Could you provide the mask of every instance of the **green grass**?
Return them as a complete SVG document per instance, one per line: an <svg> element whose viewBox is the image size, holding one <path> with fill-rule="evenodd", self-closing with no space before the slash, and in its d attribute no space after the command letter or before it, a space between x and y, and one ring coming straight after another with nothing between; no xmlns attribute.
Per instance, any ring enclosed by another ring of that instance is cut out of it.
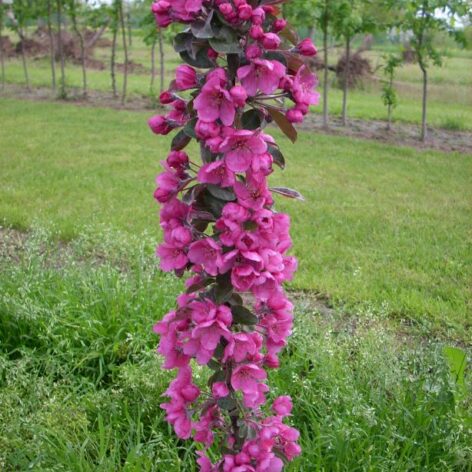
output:
<svg viewBox="0 0 472 472"><path fill-rule="evenodd" d="M278 208L290 213L293 221L294 252L299 258L300 268L292 288L318 292L327 295L334 305L354 313L412 320L428 329L464 339L468 338L471 325L471 286L472 254L470 250L472 156L393 147L366 141L304 133L300 133L299 141L293 146L276 133L288 160L287 171L273 175L273 183L298 188L307 200L303 203L277 199ZM2 100L0 104L0 217L7 223L26 230L35 223L43 226L56 225L62 237L68 239L77 236L84 225L116 228L138 236L145 230L155 231L157 239L157 207L152 198L154 187L153 177L159 170L159 161L165 157L170 138L157 138L148 131L145 121L149 114L76 107L70 105Z"/></svg>
<svg viewBox="0 0 472 472"><path fill-rule="evenodd" d="M440 127L446 122L453 121L459 122L461 129L472 130L472 80L470 72L472 68L472 56L454 49L445 57L443 67L430 67L429 86L428 121L431 126ZM380 81L383 77L381 71L375 69L382 63L381 56L383 52L376 49L367 53L375 71L373 80L366 81L363 89L350 91L348 113L353 118L386 120L386 110L382 103ZM417 64L407 64L398 69L396 81L399 102L394 114L394 119L403 122L419 124L421 120L421 74ZM105 63L105 70L88 70L88 81L90 89L105 92L111 92L111 80L108 68L110 52L108 48L96 48L95 57ZM30 77L32 85L38 87L49 87L51 82L49 60L46 58L37 60L29 60ZM140 96L149 96L149 72L130 73L128 89L129 95ZM150 52L148 47L144 45L140 36L135 34L131 51L131 58L134 62L142 64L150 70ZM7 83L24 84L23 66L19 58L7 61L6 72ZM170 46L166 43L165 50L166 84L173 78L173 70L181 62ZM68 64L66 72L67 86L80 90L82 82L82 73L79 66ZM330 113L338 116L341 112L342 91L332 86L329 92L329 103ZM330 62L335 63L340 52L335 50L331 55ZM118 88L121 90L122 73L117 73ZM117 61L123 62L122 52L119 47ZM321 111L321 106L314 109Z"/></svg>
<svg viewBox="0 0 472 472"><path fill-rule="evenodd" d="M34 230L23 244L4 235L3 242L6 248L16 247L13 258L0 258L0 469L7 471L18 470L88 472L195 471L194 446L178 440L164 421L159 404L172 374L161 369L161 360L154 353L156 339L151 330L152 324L174 305L179 288L174 277L159 273L149 250L153 238L87 228L68 246L57 246L56 234ZM402 334L372 316L348 317L335 313L323 315L302 298L297 300L295 332L282 357L282 367L270 375L270 397L288 393L294 397L294 411L290 421L300 429L303 455L287 470L291 472L356 471L468 471L472 460L470 412L470 402L460 401L439 343ZM209 372L197 370L197 383L204 383Z"/></svg>

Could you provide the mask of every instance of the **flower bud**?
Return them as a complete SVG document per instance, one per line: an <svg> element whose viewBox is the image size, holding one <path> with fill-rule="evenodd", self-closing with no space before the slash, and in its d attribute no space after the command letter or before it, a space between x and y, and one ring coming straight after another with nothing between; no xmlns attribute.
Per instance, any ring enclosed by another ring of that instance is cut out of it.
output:
<svg viewBox="0 0 472 472"><path fill-rule="evenodd" d="M264 33L264 32L261 26L257 25L252 25L249 31L249 36L253 39L257 40L263 37Z"/></svg>
<svg viewBox="0 0 472 472"><path fill-rule="evenodd" d="M217 59L218 55L218 52L211 48L209 48L207 54L207 55L210 60L214 60Z"/></svg>
<svg viewBox="0 0 472 472"><path fill-rule="evenodd" d="M241 107L245 105L247 98L247 93L243 86L235 86L230 89L230 94L236 106Z"/></svg>
<svg viewBox="0 0 472 472"><path fill-rule="evenodd" d="M199 139L206 139L215 137L219 135L220 131L220 126L215 122L206 122L201 120L197 120L195 127L195 133Z"/></svg>
<svg viewBox="0 0 472 472"><path fill-rule="evenodd" d="M273 24L272 27L273 32L277 33L281 31L286 27L287 23L288 22L284 19L280 18L278 19L276 19Z"/></svg>
<svg viewBox="0 0 472 472"><path fill-rule="evenodd" d="M238 17L242 20L246 21L250 19L252 16L253 11L251 6L247 4L238 7Z"/></svg>
<svg viewBox="0 0 472 472"><path fill-rule="evenodd" d="M160 115L155 115L148 120L148 124L152 131L152 132L156 134L167 135L173 128L174 127L170 126L165 117Z"/></svg>
<svg viewBox="0 0 472 472"><path fill-rule="evenodd" d="M162 105L166 105L171 103L175 100L175 96L169 91L164 91L160 94L159 99L159 100Z"/></svg>
<svg viewBox="0 0 472 472"><path fill-rule="evenodd" d="M197 83L197 75L195 69L189 66L184 64L185 65L179 65L176 69L176 75L175 82L177 90L185 90L196 87Z"/></svg>
<svg viewBox="0 0 472 472"><path fill-rule="evenodd" d="M291 109L286 112L286 117L289 122L294 123L300 123L302 122L304 117L303 113L299 110L295 108Z"/></svg>
<svg viewBox="0 0 472 472"><path fill-rule="evenodd" d="M265 49L277 49L279 46L281 41L279 37L279 36L274 33L266 33L262 39L262 43Z"/></svg>
<svg viewBox="0 0 472 472"><path fill-rule="evenodd" d="M314 56L317 54L317 50L312 41L310 38L306 38L299 43L295 49L302 55L305 56Z"/></svg>
<svg viewBox="0 0 472 472"><path fill-rule="evenodd" d="M232 16L233 12L233 8L231 4L229 3L221 3L218 8L225 18L228 18Z"/></svg>
<svg viewBox="0 0 472 472"><path fill-rule="evenodd" d="M255 44L250 44L246 49L246 58L250 60L253 59L259 58L262 54L262 50Z"/></svg>
<svg viewBox="0 0 472 472"><path fill-rule="evenodd" d="M252 13L251 22L252 20L253 25L260 25L264 22L265 16L265 12L262 8L258 7L259 8L254 9Z"/></svg>

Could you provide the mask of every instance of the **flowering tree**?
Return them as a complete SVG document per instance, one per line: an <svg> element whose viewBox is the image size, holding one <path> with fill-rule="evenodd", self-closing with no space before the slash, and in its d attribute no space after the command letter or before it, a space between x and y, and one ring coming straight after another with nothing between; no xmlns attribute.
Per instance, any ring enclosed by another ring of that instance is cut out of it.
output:
<svg viewBox="0 0 472 472"><path fill-rule="evenodd" d="M267 179L274 164L284 168L284 158L272 136L263 131L266 124L274 121L293 142L297 137L292 123L302 122L310 105L318 103L318 94L313 90L317 80L304 63L303 56L315 56L316 50L310 40L299 41L285 20L277 17L281 0L158 0L152 7L158 26L164 28L174 22L187 24L186 29L175 36L174 47L187 64L179 66L169 89L160 95L161 104L171 107L167 115L151 117L149 124L154 133L164 135L177 129L154 195L162 207L160 215L164 239L157 249L162 269L182 276L187 270L193 274L186 282L186 292L178 297L176 309L165 316L154 328L160 336L158 351L165 359L163 368L178 370L166 393L170 400L162 405L177 435L183 439L192 438L202 445L197 462L201 471L281 471L285 463L300 454L297 430L283 422L293 409L290 396L274 398L270 409L265 405L268 390L266 369L278 368L278 356L292 330L292 307L280 284L291 279L296 267L296 259L286 254L291 246L288 215L274 212L273 192L292 198L302 198L297 191L281 187L269 188ZM196 385L191 372L209 367L208 392ZM194 162L183 150L193 138L199 143L202 163ZM295 105L286 110L283 106L284 97Z"/></svg>

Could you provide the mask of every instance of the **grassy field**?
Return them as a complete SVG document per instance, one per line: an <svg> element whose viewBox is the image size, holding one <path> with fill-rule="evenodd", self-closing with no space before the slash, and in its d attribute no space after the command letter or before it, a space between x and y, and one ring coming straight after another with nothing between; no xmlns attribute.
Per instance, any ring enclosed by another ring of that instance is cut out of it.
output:
<svg viewBox="0 0 472 472"><path fill-rule="evenodd" d="M472 130L472 52L468 51L451 50L450 54L445 58L443 67L431 67L430 74L428 123L433 126L461 130ZM382 64L383 51L376 49L367 53L374 71L373 78L365 81L363 87L350 93L348 108L349 117L365 119L386 119L386 110L381 101L381 86L382 72L377 67ZM421 119L421 74L417 64L406 64L397 71L397 87L399 102L394 114L394 120L418 124ZM105 92L111 92L111 80L108 68L109 58L109 48L96 48L95 57L103 61L106 66L105 70L88 70L88 80L90 89ZM48 58L29 60L31 82L33 86L50 87L50 66ZM129 94L137 96L149 96L149 72L132 73L129 78ZM136 63L141 64L150 71L150 52L136 32L130 58ZM22 65L20 59L13 59L7 62L6 79L9 83L22 84L24 80ZM67 85L72 88L81 88L82 73L79 66L67 64ZM342 92L333 84L329 93L329 106L332 114L339 115L341 111ZM173 71L179 62L179 58L167 44L165 49L166 65L166 84L173 76ZM339 52L334 51L331 61L335 64ZM122 51L118 50L118 62L123 62ZM121 88L121 74L117 73L118 87ZM317 107L314 112L322 109Z"/></svg>
<svg viewBox="0 0 472 472"><path fill-rule="evenodd" d="M57 246L54 234L34 230L25 241L3 234L3 242L7 249L15 248L12 259L0 254L0 470L19 470L85 472L90 471L168 471L195 472L194 446L178 440L164 421L158 403L172 375L160 368L160 360L153 352L156 340L151 331L152 324L174 305L178 287L174 279L157 271L152 256L146 248L151 242L149 238L93 229L86 230L68 246ZM468 471L472 462L470 404L454 385L440 343L394 330L384 321L371 316L350 317L334 312L322 313L302 299L297 299L296 325L289 349L285 351L280 369L270 375L271 397L287 392L296 399L291 422L301 430L302 456L287 469L292 472L357 471ZM208 374L200 370L197 383L203 383Z"/></svg>
<svg viewBox="0 0 472 472"><path fill-rule="evenodd" d="M295 251L300 260L300 269L292 288L313 291L327 295L333 304L346 310L412 320L426 326L466 338L471 326L471 285L472 256L470 248L472 156L413 150L409 148L389 147L372 142L304 133L293 147L277 134L288 160L287 171L274 174L272 182L298 188L307 200L302 203L278 199L278 207L293 216ZM43 225L55 224L63 237L71 238L77 235L84 224L103 225L137 234L145 230L155 230L157 235L157 207L152 198L154 183L152 178L159 170L159 161L165 158L168 140L156 138L147 129L145 121L150 114L76 107L69 105L2 100L0 104L0 120L3 124L0 136L0 216L9 224L25 229L35 223Z"/></svg>
<svg viewBox="0 0 472 472"><path fill-rule="evenodd" d="M150 112L129 112L52 103L0 99L0 222L29 232L22 236L0 229L0 471L194 471L194 446L178 440L163 419L159 404L171 375L161 369L161 360L153 353L157 340L151 331L152 324L173 307L181 283L158 270L152 249L159 236L153 177L166 153L170 139L153 136L144 123ZM277 208L289 212L293 220L294 252L301 261L295 283L296 328L289 347L284 353L280 369L271 373L271 397L285 392L296 398L292 421L301 431L304 454L289 468L289 472L418 471L471 471L472 399L456 385L443 351L445 345L470 346L472 257L470 242L472 156L393 147L366 141L303 132L294 146L274 131L287 157L287 171L274 175L272 182L298 188L306 198L305 203L277 199ZM330 308L315 299L323 293ZM207 375L202 369L198 382L204 383Z"/></svg>

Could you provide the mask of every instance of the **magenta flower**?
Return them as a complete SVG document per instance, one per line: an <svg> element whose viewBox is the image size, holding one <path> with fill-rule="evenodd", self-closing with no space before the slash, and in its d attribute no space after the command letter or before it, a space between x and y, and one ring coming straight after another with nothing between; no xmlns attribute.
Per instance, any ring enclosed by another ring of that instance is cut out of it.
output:
<svg viewBox="0 0 472 472"><path fill-rule="evenodd" d="M275 413L280 416L286 416L290 415L293 406L292 403L290 396L279 396L273 401L272 408Z"/></svg>
<svg viewBox="0 0 472 472"><path fill-rule="evenodd" d="M215 276L218 274L218 269L221 264L221 247L211 238L205 238L191 244L188 253L188 257L190 261L196 264L201 264L205 269L208 274Z"/></svg>
<svg viewBox="0 0 472 472"><path fill-rule="evenodd" d="M235 105L232 97L228 90L222 87L219 78L213 78L206 83L202 88L200 93L194 101L194 107L197 112L199 119L208 122L215 121L219 118L225 126L229 126L233 124L235 115Z"/></svg>
<svg viewBox="0 0 472 472"><path fill-rule="evenodd" d="M263 208L263 206L271 201L271 197L265 182L264 180L249 179L245 184L238 182L234 183L234 188L238 201L238 203L244 207L254 210L259 210Z"/></svg>
<svg viewBox="0 0 472 472"><path fill-rule="evenodd" d="M199 171L197 175L197 181L204 183L208 183L221 186L222 187L229 187L233 185L235 181L234 171L229 170L224 160L218 160L208 164L203 165Z"/></svg>
<svg viewBox="0 0 472 472"><path fill-rule="evenodd" d="M308 105L314 105L318 104L319 100L319 93L313 90L317 83L316 77L306 66L302 66L298 71L294 79L293 84L292 93L294 98L297 103Z"/></svg>
<svg viewBox="0 0 472 472"><path fill-rule="evenodd" d="M293 308L281 285L291 278L296 268L296 259L286 253L292 244L289 232L290 221L287 215L275 211L267 179L281 159L275 139L245 119L244 108L255 107L270 122L270 100L284 97L292 102L284 111L287 121L294 123L302 122L311 105L317 103L316 78L306 66L288 72L284 60L269 59L268 50L278 50L289 63L297 64L297 57L314 55L317 51L309 39L288 50L279 33L287 27L287 21L278 17L280 1L217 0L155 0L151 8L159 26L164 27L172 23L184 23L185 31L176 41L179 48L183 40L187 49L181 56L187 64L176 67L175 79L158 100L170 109L165 115L152 117L148 124L154 133L165 134L178 129L171 143L171 151L163 163L164 171L158 177L154 196L162 206L160 214L163 241L156 250L162 269L182 276L186 271L185 292L177 296L177 306L153 327L159 338L158 353L164 357L163 369L179 369L166 394L170 399L161 405L178 437L200 442L197 462L201 472L282 472L285 463L300 454L297 431L282 422L292 411L291 397L281 395L272 401L272 414L265 403L268 391L266 369L278 367L280 353L293 329ZM222 33L234 33L239 39L241 67L236 66L236 54L226 54L210 39L216 49L209 47L206 37L217 16L224 24ZM205 382L198 378L203 392L193 383L192 372L196 364L209 366L215 373ZM196 150L192 138L200 148L201 163L186 154ZM178 90L191 91L180 97ZM211 458L206 452L211 447Z"/></svg>
<svg viewBox="0 0 472 472"><path fill-rule="evenodd" d="M250 64L240 67L237 72L237 76L246 90L249 96L255 96L258 90L268 95L278 88L280 80L286 73L286 69L284 65L277 61L273 61L262 59L254 59Z"/></svg>
<svg viewBox="0 0 472 472"><path fill-rule="evenodd" d="M212 387L212 393L215 398L221 398L225 397L229 394L229 390L225 382L215 382Z"/></svg>
<svg viewBox="0 0 472 472"><path fill-rule="evenodd" d="M297 51L304 56L314 56L317 54L317 50L312 41L310 38L306 38L299 43L296 48Z"/></svg>
<svg viewBox="0 0 472 472"><path fill-rule="evenodd" d="M267 144L259 133L248 130L237 130L227 137L220 145L220 152L225 153L225 162L228 168L234 172L244 172L251 166L252 162L267 151Z"/></svg>
<svg viewBox="0 0 472 472"><path fill-rule="evenodd" d="M177 90L185 90L193 88L197 86L197 74L194 68L184 64L185 65L179 65L176 69L176 73L175 84Z"/></svg>
<svg viewBox="0 0 472 472"><path fill-rule="evenodd" d="M247 364L237 367L233 372L231 378L231 384L234 389L242 392L248 394L256 393L258 390L259 381L266 379L267 375L265 371L261 368L254 364Z"/></svg>
<svg viewBox="0 0 472 472"><path fill-rule="evenodd" d="M168 121L166 117L159 115L155 115L148 120L148 124L153 133L163 135L167 135L174 128Z"/></svg>
<svg viewBox="0 0 472 472"><path fill-rule="evenodd" d="M182 269L186 266L188 262L188 258L184 249L167 243L163 243L157 247L157 254L160 259L160 266L162 270L167 272L169 271Z"/></svg>

